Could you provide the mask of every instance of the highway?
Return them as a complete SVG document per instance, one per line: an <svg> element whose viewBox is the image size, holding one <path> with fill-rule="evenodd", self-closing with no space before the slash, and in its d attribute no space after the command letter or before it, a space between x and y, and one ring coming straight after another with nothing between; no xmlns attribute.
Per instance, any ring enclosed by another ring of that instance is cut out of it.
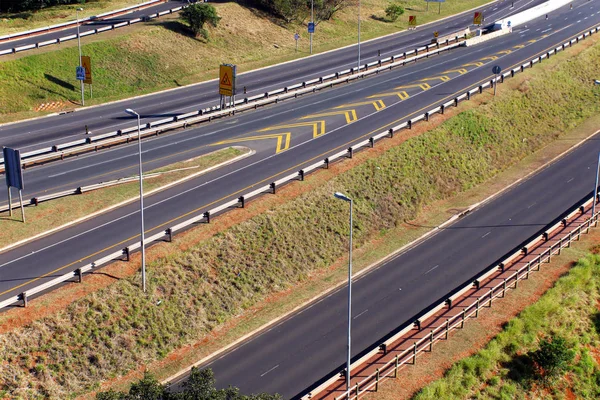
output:
<svg viewBox="0 0 600 400"><path fill-rule="evenodd" d="M125 22L145 16L175 8L187 4L187 0L170 0L170 1L147 7L143 9L125 13L109 18L105 18L80 24L80 34L100 28L105 26ZM0 41L0 51L28 45L57 39L59 38L77 34L77 27L70 27L68 28L55 30L45 33L40 33L14 40ZM73 18L76 18L75 13L73 10Z"/></svg>
<svg viewBox="0 0 600 400"><path fill-rule="evenodd" d="M278 105L169 135L145 141L145 156L177 158L169 146L183 152L185 157L232 144L245 144L257 151L252 157L147 198L145 212L149 234L203 211L212 205L236 197L244 190L264 184L410 118L452 98L491 76L491 66L513 67L563 42L584 29L600 24L599 0L573 2L574 8L557 10L549 20L536 20L510 34L482 45L445 53L416 64ZM438 299L521 243L591 191L597 146L591 141L570 155L476 212L435 236L422 245L360 279L356 283L354 307L356 319L353 332L355 355ZM292 398L341 365L344 358L344 342L333 341L345 324L345 294L341 290L209 365L215 370L218 384L239 386L245 392L272 391ZM132 204L30 243L0 254L0 300L136 241L138 215L137 204ZM48 168L65 168L51 174L75 180L86 180L89 168L98 171L117 160L106 161L102 156L120 154L125 170L134 164L135 146L122 147L29 170L31 183L35 173L48 174ZM290 138L290 146L276 147L274 138L266 140L257 137L268 133ZM575 23L577 13L584 13L581 22Z"/></svg>
<svg viewBox="0 0 600 400"><path fill-rule="evenodd" d="M96 107L87 108L71 113L0 126L0 143L5 146L17 148L24 152L85 137L85 125L94 134L101 134L133 126L133 120L123 113L125 108L132 108L142 115L143 123L185 113L218 104L218 94L216 80ZM252 96L353 67L357 65L357 50L355 45L271 67L242 73L238 70L238 97L243 96L243 87L247 88L247 96ZM405 31L361 44L361 64L379 59L378 52L385 57L405 52L425 43L430 43L434 31L439 31L441 36L461 30L472 24L473 12L469 12L410 31ZM486 13L486 21L502 18L542 2L542 0L522 0L514 2L514 8L509 1L498 2L483 8Z"/></svg>

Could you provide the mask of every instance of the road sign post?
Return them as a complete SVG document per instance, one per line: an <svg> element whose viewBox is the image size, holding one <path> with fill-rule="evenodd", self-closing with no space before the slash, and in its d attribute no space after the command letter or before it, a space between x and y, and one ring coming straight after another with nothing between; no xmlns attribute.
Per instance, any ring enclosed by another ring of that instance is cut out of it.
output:
<svg viewBox="0 0 600 400"><path fill-rule="evenodd" d="M225 105L224 97L230 97L230 101L235 102L235 92L236 70L236 66L231 64L220 64L219 79L219 93L221 97L221 101L222 109Z"/></svg>
<svg viewBox="0 0 600 400"><path fill-rule="evenodd" d="M295 42L295 50L297 53L298 49L298 40L300 39L300 35L297 33L296 32L294 36Z"/></svg>
<svg viewBox="0 0 600 400"><path fill-rule="evenodd" d="M476 25L482 25L483 20L483 16L482 12L475 12L474 15L473 24Z"/></svg>
<svg viewBox="0 0 600 400"><path fill-rule="evenodd" d="M93 98L92 79L91 58L88 56L82 56L81 61L82 59L82 67L84 68L85 74L83 81L84 84L89 84L90 86L90 97Z"/></svg>
<svg viewBox="0 0 600 400"><path fill-rule="evenodd" d="M409 16L408 28L411 29L416 29L417 25L417 17L415 16Z"/></svg>
<svg viewBox="0 0 600 400"><path fill-rule="evenodd" d="M16 187L19 191L19 196L22 216L22 220L25 224L25 218L24 207L22 197L22 189L24 188L21 164L21 159L19 150L11 149L13 148L3 147L3 154L5 166L5 178L8 191L9 211L9 216L12 216L12 204L11 187Z"/></svg>
<svg viewBox="0 0 600 400"><path fill-rule="evenodd" d="M497 65L492 68L492 72L495 74L494 87L494 96L496 96L496 88L498 81L498 76L500 75L501 71L501 67Z"/></svg>

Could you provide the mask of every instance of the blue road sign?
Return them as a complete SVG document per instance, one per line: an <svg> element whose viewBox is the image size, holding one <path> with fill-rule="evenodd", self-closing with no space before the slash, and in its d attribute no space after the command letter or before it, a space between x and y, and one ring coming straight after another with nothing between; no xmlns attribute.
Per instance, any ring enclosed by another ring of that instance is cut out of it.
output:
<svg viewBox="0 0 600 400"><path fill-rule="evenodd" d="M308 25L308 33L314 33L315 31L315 24L313 22L309 22Z"/></svg>
<svg viewBox="0 0 600 400"><path fill-rule="evenodd" d="M76 79L80 81L86 80L85 79L85 68L81 66L77 66L79 67L76 67Z"/></svg>
<svg viewBox="0 0 600 400"><path fill-rule="evenodd" d="M5 147L3 149L3 153L5 168L5 175L7 187L14 187L22 191L24 188L22 173L20 153L19 151L11 148Z"/></svg>
<svg viewBox="0 0 600 400"><path fill-rule="evenodd" d="M497 65L493 67L492 72L497 75L501 73L501 67Z"/></svg>

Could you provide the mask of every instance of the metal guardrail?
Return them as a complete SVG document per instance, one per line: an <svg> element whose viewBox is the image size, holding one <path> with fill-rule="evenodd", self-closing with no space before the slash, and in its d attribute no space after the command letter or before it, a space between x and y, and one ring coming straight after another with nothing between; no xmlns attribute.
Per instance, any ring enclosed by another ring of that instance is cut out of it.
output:
<svg viewBox="0 0 600 400"><path fill-rule="evenodd" d="M533 60L517 69L512 69L508 75L504 74L458 96L454 100L413 118L351 146L347 149L333 154L323 160L308 166L296 172L248 192L236 199L231 200L197 215L187 220L172 226L144 239L148 245L155 241L172 240L173 235L177 232L186 229L199 222L210 223L210 218L229 209L244 207L247 201L263 194L270 193L275 194L278 187L295 180L303 180L306 174L321 168L328 168L332 162L345 158L351 158L356 151L365 148L372 148L381 139L393 137L395 133L403 129L411 129L414 123L418 121L428 120L429 116L434 113L444 113L446 104L457 106L463 99L470 99L475 93L482 93L484 87L489 87L498 81L503 82L505 78L511 76L523 70L525 65L532 67ZM86 265L43 284L0 302L0 309L4 308L21 301L26 306L29 297L59 284L76 278L81 281L84 273L91 271L112 261L120 259L124 256L128 261L130 253L141 246L140 242L134 242L121 250L114 252ZM540 61L577 42L574 39L536 58ZM600 26L590 30L590 34L600 32ZM362 76L368 73L377 73L377 70L361 72ZM320 386L321 390L325 390L325 386Z"/></svg>
<svg viewBox="0 0 600 400"><path fill-rule="evenodd" d="M452 41L448 40L444 43L431 44L365 64L360 67L352 68L257 95L237 100L228 104L226 109L221 109L220 105L209 107L184 114L146 123L141 132L142 137L156 135L165 131L182 128L202 122L209 122L215 119L256 108L299 96L336 85L345 83L400 66L461 46L463 37L458 36ZM33 165L64 158L71 155L91 151L125 142L137 140L137 126L126 128L65 143L63 143L21 154L23 166ZM4 159L0 157L0 172L4 172Z"/></svg>
<svg viewBox="0 0 600 400"><path fill-rule="evenodd" d="M54 44L59 44L66 41L77 39L77 34L70 35L58 38L26 45L14 47L13 48L0 51L0 56L9 54L13 54L24 51L43 47ZM80 33L80 37L83 37L111 30L145 21L141 18L136 18L127 21L110 25ZM160 12L151 14L145 17L149 19L154 19L164 15L174 13L188 6L184 5ZM133 7L108 14L100 15L103 16L125 12L126 10L140 8L141 4ZM65 24L55 26L54 29L71 25L77 25L77 23L70 22ZM80 24L83 22L89 22L90 18L88 17L80 20ZM46 30L48 28L44 28L38 31ZM15 39L14 35L10 40ZM153 4L159 2L151 2ZM29 34L33 33L31 30Z"/></svg>

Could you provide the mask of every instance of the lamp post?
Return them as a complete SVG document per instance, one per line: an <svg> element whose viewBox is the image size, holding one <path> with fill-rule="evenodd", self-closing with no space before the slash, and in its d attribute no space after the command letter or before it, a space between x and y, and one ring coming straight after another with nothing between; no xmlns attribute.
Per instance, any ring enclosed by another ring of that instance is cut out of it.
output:
<svg viewBox="0 0 600 400"><path fill-rule="evenodd" d="M141 132L140 115L136 112L131 109L126 109L125 112L130 115L137 117L138 127L138 142L139 164L139 177L140 199L141 228L141 243L142 265L142 281L143 291L146 292L146 281L145 258L145 243L144 214L143 191L143 181L142 160L141 137Z"/></svg>
<svg viewBox="0 0 600 400"><path fill-rule="evenodd" d="M352 237L353 227L352 223L353 215L353 200L340 192L334 193L334 197L350 203L350 219L349 250L348 273L348 317L347 340L347 357L346 380L346 388L349 393L350 387L351 348L351 309L352 287Z"/></svg>
<svg viewBox="0 0 600 400"><path fill-rule="evenodd" d="M314 27L314 0L311 0L311 22L313 25ZM311 32L309 33L310 41L310 54L314 53L313 52L313 33Z"/></svg>
<svg viewBox="0 0 600 400"><path fill-rule="evenodd" d="M79 11L83 11L83 8L76 8L77 30L78 47L79 51L79 67L83 66L82 65L82 55L80 38L79 19L78 13ZM84 84L82 79L80 82L82 107L83 105L84 107Z"/></svg>
<svg viewBox="0 0 600 400"><path fill-rule="evenodd" d="M598 187L599 174L600 166L600 154L599 152L598 158L598 162L596 167L596 171L595 184L593 194L594 197L592 205L592 221L594 221L595 212L596 208L597 197ZM600 80L594 80L594 84L596 85L600 85Z"/></svg>
<svg viewBox="0 0 600 400"><path fill-rule="evenodd" d="M361 20L360 15L360 0L358 0L358 65L357 63L358 68L357 72L361 71L360 70L360 24Z"/></svg>

